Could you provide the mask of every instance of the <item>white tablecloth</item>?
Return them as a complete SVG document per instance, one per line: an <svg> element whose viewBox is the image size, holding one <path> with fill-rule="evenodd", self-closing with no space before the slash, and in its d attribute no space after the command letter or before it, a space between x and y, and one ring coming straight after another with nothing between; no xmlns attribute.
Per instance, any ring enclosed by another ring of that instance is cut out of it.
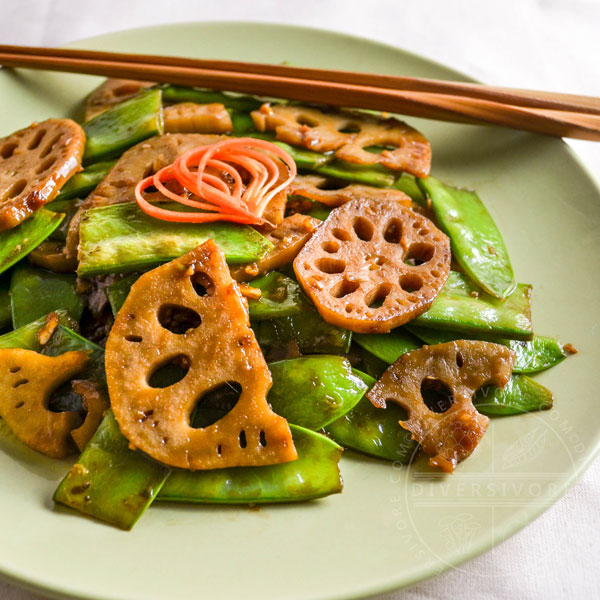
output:
<svg viewBox="0 0 600 600"><path fill-rule="evenodd" d="M383 41L440 61L491 84L563 91L600 96L600 0L421 0L414 2L395 0L252 0L166 2L162 0L0 0L0 43L11 44L54 45L110 31L166 22L217 20L251 20L298 24L333 29ZM515 536L479 558L410 589L385 596L377 600L462 599L466 597L496 599L600 598L600 571L597 560L600 550L600 462L596 462L576 485L547 512ZM574 141L572 145L591 171L600 177L600 144ZM0 582L0 600L31 600L38 597Z"/></svg>

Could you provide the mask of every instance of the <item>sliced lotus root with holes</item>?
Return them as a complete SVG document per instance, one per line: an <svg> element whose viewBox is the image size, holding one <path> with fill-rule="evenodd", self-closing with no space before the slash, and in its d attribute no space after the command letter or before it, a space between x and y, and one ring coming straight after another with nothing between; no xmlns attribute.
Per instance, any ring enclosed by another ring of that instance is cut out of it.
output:
<svg viewBox="0 0 600 600"><path fill-rule="evenodd" d="M35 123L0 140L0 231L13 228L26 219L41 206L52 200L71 176L81 170L81 162L85 141L84 131L78 124L69 119L50 119L40 123Z"/></svg>
<svg viewBox="0 0 600 600"><path fill-rule="evenodd" d="M232 131L233 125L229 114L224 105L219 103L205 104L200 104L192 102L183 102L164 108L164 122L165 132L170 133L228 133Z"/></svg>
<svg viewBox="0 0 600 600"><path fill-rule="evenodd" d="M88 121L107 109L136 95L145 88L155 85L153 82L148 82L126 79L108 79L92 91L86 99L85 106L85 120Z"/></svg>
<svg viewBox="0 0 600 600"><path fill-rule="evenodd" d="M263 235L273 243L274 247L259 261L246 265L237 266L231 269L232 277L238 281L248 281L260 275L277 269L292 262L302 248L321 224L319 220L309 216L298 213L284 219L281 225L275 229Z"/></svg>
<svg viewBox="0 0 600 600"><path fill-rule="evenodd" d="M384 333L407 322L427 310L440 291L448 276L451 256L449 239L430 220L397 202L383 203L372 198L352 201L332 210L327 220L320 226L295 259L294 268L297 278L323 318L330 323L358 333Z"/></svg>
<svg viewBox="0 0 600 600"><path fill-rule="evenodd" d="M291 105L273 105L267 103L251 113L256 128L260 131L274 131L277 139L284 142L322 152L334 151L337 158L359 164L380 164L392 170L403 170L420 177L426 177L429 173L431 161L431 150L429 142L422 134L405 123L393 118L386 119L368 114L346 111L324 112L317 109ZM373 146L384 146L384 150L378 154L364 149Z"/></svg>
<svg viewBox="0 0 600 600"><path fill-rule="evenodd" d="M465 340L424 347L403 355L385 371L382 377L366 395L376 407L385 408L388 402L396 402L408 411L407 421L400 421L400 425L412 433L412 438L419 442L424 452L431 457L430 464L449 473L453 471L457 463L465 459L472 453L487 429L489 418L479 413L472 404L473 395L480 387L492 384L502 388L507 384L511 376L515 353L505 346L489 342ZM437 401L426 403L425 397L437 397Z"/></svg>
<svg viewBox="0 0 600 600"><path fill-rule="evenodd" d="M18 348L10 349L0 349L0 415L18 438L27 445L37 451L54 458L62 458L76 451L71 435L72 431L80 425L80 416L74 412L53 412L48 407L51 393L64 383L82 371L88 360L88 351L72 351L53 357Z"/></svg>
<svg viewBox="0 0 600 600"><path fill-rule="evenodd" d="M86 415L85 419L81 426L71 432L72 437L80 451L84 451L83 450L98 428L109 405L108 399L106 393L97 382L90 380L74 380L71 384L74 391L82 397Z"/></svg>
<svg viewBox="0 0 600 600"><path fill-rule="evenodd" d="M389 202L396 201L408 207L411 207L411 199L401 191L385 188L376 188L368 185L342 183L339 187L331 187L331 180L318 175L297 175L289 187L288 194L304 197L321 203L330 207L337 207L352 200L372 198L381 202Z"/></svg>
<svg viewBox="0 0 600 600"><path fill-rule="evenodd" d="M77 248L79 237L79 227L82 215L84 211L95 207L135 201L135 187L140 180L152 174L175 161L178 156L197 146L212 144L222 139L222 136L199 134L168 134L160 136L156 136L139 143L126 151L79 208L70 222L65 250L67 258L72 259L77 257Z"/></svg>
<svg viewBox="0 0 600 600"><path fill-rule="evenodd" d="M271 385L270 373L250 326L247 309L238 287L231 277L222 252L211 239L188 254L145 274L135 283L117 316L106 345L106 369L110 401L121 430L132 446L139 448L157 460L171 466L195 470L240 466L257 466L287 462L298 458L287 421L273 412L265 398ZM202 428L191 427L190 420L195 407L211 391L228 384L241 389L241 394L232 410L213 424ZM166 365L172 365L183 377L165 388L155 381Z"/></svg>

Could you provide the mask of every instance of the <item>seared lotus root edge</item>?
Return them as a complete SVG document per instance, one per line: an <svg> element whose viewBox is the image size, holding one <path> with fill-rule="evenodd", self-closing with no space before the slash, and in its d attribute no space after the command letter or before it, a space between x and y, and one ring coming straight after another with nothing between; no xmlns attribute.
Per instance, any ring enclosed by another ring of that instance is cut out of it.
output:
<svg viewBox="0 0 600 600"><path fill-rule="evenodd" d="M400 202L381 202L374 198L353 200L333 210L300 252L293 263L297 278L323 318L329 323L359 333L385 333L409 321L427 310L441 290L449 274L451 255L449 239L430 220L406 207Z"/></svg>

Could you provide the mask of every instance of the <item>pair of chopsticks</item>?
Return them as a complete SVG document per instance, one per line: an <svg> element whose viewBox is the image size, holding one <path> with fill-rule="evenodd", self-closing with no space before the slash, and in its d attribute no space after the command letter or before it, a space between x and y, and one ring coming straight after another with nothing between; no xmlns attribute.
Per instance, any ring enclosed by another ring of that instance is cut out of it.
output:
<svg viewBox="0 0 600 600"><path fill-rule="evenodd" d="M558 93L514 89L448 81L243 62L193 59L178 57L50 48L27 47L0 45L0 66L19 67L161 82L291 99L306 102L368 109L462 123L493 124L554 136L600 141L600 98Z"/></svg>

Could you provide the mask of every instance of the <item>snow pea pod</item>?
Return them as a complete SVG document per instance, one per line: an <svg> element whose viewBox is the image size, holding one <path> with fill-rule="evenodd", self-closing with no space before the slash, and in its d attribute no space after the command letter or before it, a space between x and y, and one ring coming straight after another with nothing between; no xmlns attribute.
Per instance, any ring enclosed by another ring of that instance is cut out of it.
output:
<svg viewBox="0 0 600 600"><path fill-rule="evenodd" d="M54 204L60 202L77 198L84 198L95 188L114 165L116 161L96 162L89 166L83 171L74 175L63 187L54 201L45 206L47 208L59 212L54 208Z"/></svg>
<svg viewBox="0 0 600 600"><path fill-rule="evenodd" d="M157 501L226 504L248 504L305 501L341 492L342 484L338 463L343 449L336 443L322 435L295 425L290 425L295 446L298 453L298 460L276 465L257 467L241 467L192 472L178 469L174 469L158 494Z"/></svg>
<svg viewBox="0 0 600 600"><path fill-rule="evenodd" d="M382 167L367 165L356 165L339 160L333 160L324 165L313 169L310 169L317 173L329 177L355 183L359 183L376 187L392 187L396 180L396 175L392 172Z"/></svg>
<svg viewBox="0 0 600 600"><path fill-rule="evenodd" d="M54 501L77 510L82 513L126 530L130 530L147 508L152 503L170 473L168 468L148 458L140 452L130 450L128 441L121 433L111 410L109 410L96 432L75 464L60 483L54 494Z"/></svg>
<svg viewBox="0 0 600 600"><path fill-rule="evenodd" d="M131 273L109 285L106 292L107 297L111 306L112 312L116 316L126 299L132 286L142 274L140 273Z"/></svg>
<svg viewBox="0 0 600 600"><path fill-rule="evenodd" d="M308 301L304 298L300 285L292 279L276 271L272 271L251 281L251 286L260 289L262 293L260 298L256 300L252 299L248 301L250 318L257 321L261 320L300 314Z"/></svg>
<svg viewBox="0 0 600 600"><path fill-rule="evenodd" d="M38 332L46 323L49 314L19 328L0 336L0 348L20 348L40 352L42 348L37 336ZM58 310L54 313L58 318L58 323L71 327L77 327L77 323L69 314L67 310Z"/></svg>
<svg viewBox="0 0 600 600"><path fill-rule="evenodd" d="M325 427L325 432L333 439L341 445L378 458L406 463L410 462L419 446L411 437L411 433L400 426L399 421L407 419L407 412L395 403L389 403L385 409L377 408L364 396L353 409L335 421ZM369 388L375 384L376 380L368 375L355 370L355 374L359 376Z"/></svg>
<svg viewBox="0 0 600 600"><path fill-rule="evenodd" d="M162 91L162 98L165 103L193 102L201 104L216 103L221 103L226 107L238 111L248 113L259 108L265 101L255 97L205 89L167 84L161 87Z"/></svg>
<svg viewBox="0 0 600 600"><path fill-rule="evenodd" d="M0 281L0 331L10 328L12 323L11 314L11 307L9 291L9 280L4 276Z"/></svg>
<svg viewBox="0 0 600 600"><path fill-rule="evenodd" d="M426 206L427 202L426 196L423 193L417 182L415 177L407 173L402 173L396 180L396 181L392 187L405 193L415 202L421 206Z"/></svg>
<svg viewBox="0 0 600 600"><path fill-rule="evenodd" d="M567 354L563 347L556 339L550 337L534 336L530 341L498 338L491 338L484 336L467 336L471 339L481 339L505 345L512 349L516 353L513 373L534 373L551 368L566 358ZM439 331L419 327L409 326L410 331L427 344L438 344L459 339L465 339L458 333L447 331Z"/></svg>
<svg viewBox="0 0 600 600"><path fill-rule="evenodd" d="M162 112L162 104L161 91L157 89L152 89L143 92L104 111L83 125L86 136L86 142L83 159L84 166L118 157L128 148L154 135L160 135L164 132Z"/></svg>
<svg viewBox="0 0 600 600"><path fill-rule="evenodd" d="M281 351L291 345L302 354L346 354L351 346L352 332L326 323L315 308L309 304L300 314L261 321L251 322L259 343L270 361L281 358Z"/></svg>
<svg viewBox="0 0 600 600"><path fill-rule="evenodd" d="M505 387L501 389L495 386L482 387L476 394L473 403L480 413L490 416L505 416L550 409L553 404L553 394L546 388L526 375L513 375Z"/></svg>
<svg viewBox="0 0 600 600"><path fill-rule="evenodd" d="M0 232L0 273L4 272L28 254L54 232L64 218L64 214L50 211L40 207L32 216L14 228Z"/></svg>
<svg viewBox="0 0 600 600"><path fill-rule="evenodd" d="M342 416L354 407L367 390L367 386L357 375L353 374L349 361L341 356L309 356L269 363L273 383L267 399L274 411L292 423L316 431Z"/></svg>
<svg viewBox="0 0 600 600"><path fill-rule="evenodd" d="M463 274L451 271L446 284L428 311L413 320L410 324L441 330L449 330L458 332L462 335L482 335L505 338L530 340L533 335L531 319L531 286L527 284L518 284L516 290L503 301L481 291Z"/></svg>
<svg viewBox="0 0 600 600"><path fill-rule="evenodd" d="M507 249L501 234L490 214L475 192L449 187L431 176L426 179L418 179L418 183L424 193L430 198L432 207L438 223L451 240L453 256L472 280L486 292L499 299L505 299L516 289L516 282Z"/></svg>
<svg viewBox="0 0 600 600"><path fill-rule="evenodd" d="M81 317L83 310L83 300L75 291L75 284L76 278L74 274L61 274L26 266L19 266L13 271L10 288L12 321L15 329L20 327L38 318L58 309L66 309L77 322Z"/></svg>
<svg viewBox="0 0 600 600"><path fill-rule="evenodd" d="M84 212L80 225L79 262L78 275L83 276L92 276L104 274L138 271L147 269L181 256L210 238L222 249L230 264L257 262L273 245L252 227L222 222L194 224L173 223L155 219L147 215L134 203L122 203L90 209ZM165 204L166 209L171 205Z"/></svg>
<svg viewBox="0 0 600 600"><path fill-rule="evenodd" d="M396 361L401 355L421 347L422 343L414 336L403 328L398 328L388 333L382 334L355 334L352 339L360 346L378 358L384 361L389 365Z"/></svg>

